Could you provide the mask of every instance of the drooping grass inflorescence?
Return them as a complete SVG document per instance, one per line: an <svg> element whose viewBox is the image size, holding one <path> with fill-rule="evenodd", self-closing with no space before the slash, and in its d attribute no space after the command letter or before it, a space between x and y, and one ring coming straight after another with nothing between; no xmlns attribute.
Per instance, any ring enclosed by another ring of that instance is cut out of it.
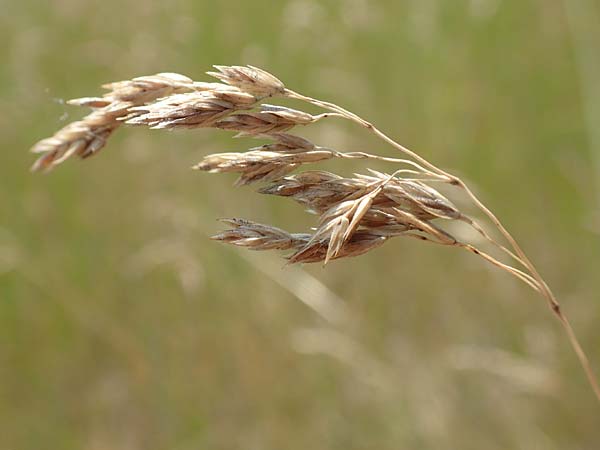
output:
<svg viewBox="0 0 600 450"><path fill-rule="evenodd" d="M41 154L32 167L33 171L50 170L73 156L87 158L102 149L111 135L124 124L163 129L213 128L237 132L237 136L254 136L272 141L244 152L219 153L206 156L193 168L213 173L234 172L240 175L235 185L268 183L259 189L260 193L291 198L319 217L315 229L308 233L291 233L275 227L241 219L222 220L231 228L216 235L213 239L254 250L286 250L288 263L327 263L335 259L357 256L373 250L392 238L409 237L441 245L464 249L480 257L524 282L544 298L563 327L599 402L600 390L590 364L555 296L520 246L492 212L482 203L461 179L439 168L413 151L395 141L363 118L335 104L306 96L288 89L279 79L264 70L251 66L215 66L218 72L207 72L221 82L198 82L180 74L164 73L103 85L110 91L101 97L89 97L71 100L69 104L92 108L92 112L80 120L67 125L52 136L35 144L31 151ZM363 152L345 152L317 145L301 137L289 133L293 128L309 125L329 117L343 118L360 125L402 153L404 158L390 158ZM373 171L346 178L326 171L311 170L292 174L297 168L333 158L370 160L390 163L400 168L386 173ZM504 238L505 244L494 238L477 221L461 211L435 187L442 183L453 187L471 201ZM451 234L451 223L464 223L491 246L497 256ZM323 114L316 115L283 106L261 103L269 98L288 98L302 101L326 110Z"/></svg>

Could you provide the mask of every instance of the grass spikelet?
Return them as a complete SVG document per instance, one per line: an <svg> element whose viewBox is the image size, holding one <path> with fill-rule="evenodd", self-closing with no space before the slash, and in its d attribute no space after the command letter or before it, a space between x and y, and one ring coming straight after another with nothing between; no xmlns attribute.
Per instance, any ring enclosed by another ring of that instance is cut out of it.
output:
<svg viewBox="0 0 600 450"><path fill-rule="evenodd" d="M285 91L285 86L280 80L271 74L261 69L251 66L230 66L214 65L218 72L207 72L207 74L212 76L227 84L234 86L244 91L261 98L282 95Z"/></svg>

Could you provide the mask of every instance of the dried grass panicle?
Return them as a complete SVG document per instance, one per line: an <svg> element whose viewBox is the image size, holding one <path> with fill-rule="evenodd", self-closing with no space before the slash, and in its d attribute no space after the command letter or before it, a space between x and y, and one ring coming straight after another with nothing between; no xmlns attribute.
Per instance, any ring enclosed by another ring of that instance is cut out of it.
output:
<svg viewBox="0 0 600 450"><path fill-rule="evenodd" d="M398 143L365 119L335 104L306 96L288 89L278 78L254 66L215 66L218 72L207 72L222 83L197 82L181 75L164 73L104 85L110 91L101 97L88 97L72 100L69 104L91 107L93 113L61 129L52 137L38 142L32 150L43 155L34 163L33 169L49 169L73 155L85 158L98 152L112 133L123 123L161 128L192 128L213 127L237 131L243 135L267 136L275 141L244 153L221 153L207 156L195 168L212 172L236 172L241 174L237 184L247 184L258 181L273 182L258 192L291 198L321 217L313 234L291 234L278 228L238 219L225 220L233 228L215 236L217 240L257 250L292 250L289 263L322 262L366 253L393 237L405 236L469 251L524 282L542 296L563 327L596 396L600 402L600 388L590 364L556 298L529 258L499 220L475 195L461 179L439 168L418 154ZM337 116L356 123L404 154L403 159L384 157L361 152L344 153L314 145L305 139L284 133L296 125L308 125L328 116ZM302 164L318 162L332 158L367 159L402 165L393 175L372 171L368 174L346 178L324 171L309 171L294 175L289 174ZM431 182L444 182L456 188L478 208L504 239L506 245L491 237L479 223L466 216L432 186ZM481 250L473 243L459 241L441 227L449 221L459 221L473 229L497 250L510 257L516 268ZM258 111L251 111L266 97L283 97L302 101L326 111L316 116L281 106L265 105Z"/></svg>
<svg viewBox="0 0 600 450"><path fill-rule="evenodd" d="M245 92L249 93L258 97L263 98L280 95L283 95L285 91L285 86L280 80L271 74L261 69L251 66L229 66L215 65L214 67L219 72L207 72L207 74L212 76L227 84L234 86Z"/></svg>

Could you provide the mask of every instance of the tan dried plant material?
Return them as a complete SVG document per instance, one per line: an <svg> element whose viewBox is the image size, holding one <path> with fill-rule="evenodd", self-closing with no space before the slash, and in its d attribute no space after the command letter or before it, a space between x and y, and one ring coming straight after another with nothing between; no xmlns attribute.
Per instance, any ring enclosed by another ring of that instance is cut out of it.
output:
<svg viewBox="0 0 600 450"><path fill-rule="evenodd" d="M207 72L207 74L212 76L227 84L238 88L259 98L263 98L285 94L285 85L277 78L271 74L261 69L251 66L229 66L215 65L214 67L219 72Z"/></svg>
<svg viewBox="0 0 600 450"><path fill-rule="evenodd" d="M131 108L132 114L126 118L126 123L130 125L144 125L156 129L193 128L199 128L212 127L220 119L234 111L252 108L258 100L252 95L244 92L228 89L224 90L201 91L179 94L170 96L158 101L142 106Z"/></svg>
<svg viewBox="0 0 600 450"><path fill-rule="evenodd" d="M193 80L183 75L175 73L160 73L155 75L138 77L131 80L127 80L105 84L103 88L110 90L104 97L111 100L116 101L130 102L137 105L149 102L170 95L195 89Z"/></svg>
<svg viewBox="0 0 600 450"><path fill-rule="evenodd" d="M290 108L271 105L261 105L261 110L258 112L253 112L231 115L216 123L215 127L226 130L239 132L237 136L281 133L287 131L297 125L307 125L319 120L323 116L314 116L310 114Z"/></svg>
<svg viewBox="0 0 600 450"><path fill-rule="evenodd" d="M311 234L301 233L290 233L278 228L242 219L220 219L225 223L233 227L212 237L211 239L254 250L295 250L297 251L287 258L289 263L311 263L324 262L326 258L329 244L327 239L311 241ZM366 230L358 230L349 240L342 250L332 259L358 256L383 244L389 238L387 236Z"/></svg>
<svg viewBox="0 0 600 450"><path fill-rule="evenodd" d="M236 219L225 219L232 228L217 235L213 239L256 250L287 250L292 252L288 259L290 263L328 262L332 260L360 255L375 249L391 238L404 236L468 251L524 282L543 297L565 331L596 397L600 402L600 387L591 366L555 296L521 247L494 214L478 198L461 179L439 168L418 154L392 139L368 121L338 105L303 95L286 88L278 78L263 70L252 66L214 66L217 72L207 72L222 83L196 82L180 74L164 73L107 84L108 93L101 97L88 97L72 100L69 104L93 108L89 115L64 127L52 136L35 144L32 151L42 154L33 166L34 170L49 169L74 155L85 158L99 152L113 132L123 123L166 129L210 127L236 131L241 135L272 138L274 142L244 152L220 153L207 156L194 168L216 173L227 172L239 173L238 185L261 181L272 183L258 192L294 199L320 218L316 230L309 234L293 234L272 226ZM321 119L334 116L359 125L404 155L402 159L361 152L342 152L314 145L305 139L285 133L295 126L313 124ZM305 164L321 162L332 158L373 160L402 166L391 175L374 171L349 178L318 170L291 175L293 170ZM444 183L454 188L474 205L502 237L502 241L491 236L479 223L462 212L434 187L433 183ZM457 221L475 231L503 257L510 258L511 265L471 243L458 240L443 227ZM324 110L319 116L282 106L266 105L255 111L262 100L270 97L281 97L301 101Z"/></svg>
<svg viewBox="0 0 600 450"><path fill-rule="evenodd" d="M105 146L107 140L111 135L121 124L117 119L121 116L122 110L113 111L110 105L93 112L81 120L69 124L50 137L39 141L30 151L41 154L31 167L31 171L48 170L74 155L84 158L94 155Z"/></svg>
<svg viewBox="0 0 600 450"><path fill-rule="evenodd" d="M245 247L252 250L281 250L296 249L304 245L310 238L310 234L291 234L281 229L271 226L261 224L247 220L234 218L230 219L221 219L221 221L233 227L232 228L210 238L237 246Z"/></svg>
<svg viewBox="0 0 600 450"><path fill-rule="evenodd" d="M199 163L192 168L215 173L235 172L241 174L240 178L236 181L236 185L244 185L260 181L266 182L281 178L292 171L301 164L307 164L329 159L333 157L330 151L319 150L307 140L293 136L282 134L272 136L277 142L250 149L249 151L242 153L224 153L208 155Z"/></svg>
<svg viewBox="0 0 600 450"><path fill-rule="evenodd" d="M296 175L291 175L279 180L268 186L259 190L260 193L289 197L306 206L311 212L322 213L331 206L346 200L352 200L363 195L367 192L370 185L387 180L391 175L371 171L371 175L357 175L353 178L343 178L331 173L319 171L309 171ZM420 218L427 219L435 218L462 219L462 215L452 203L435 189L422 182L394 177L388 181L384 185L373 200L373 204L380 208L391 207L396 207L404 209Z"/></svg>
<svg viewBox="0 0 600 450"><path fill-rule="evenodd" d="M32 171L49 170L74 155L84 158L94 155L105 146L107 140L117 128L121 126L119 119L128 115L131 108L149 101L183 91L193 89L193 81L182 75L171 73L162 73L156 75L140 77L129 80L107 84L102 87L111 90L101 98L95 97L86 97L67 101L71 105L91 107L94 111L80 120L67 125L50 137L42 140L33 146L32 152L42 154L32 166Z"/></svg>
<svg viewBox="0 0 600 450"><path fill-rule="evenodd" d="M299 251L288 257L288 261L293 264L300 263L314 263L327 262L330 260L360 256L382 245L390 237L373 232L370 230L357 230L337 253L331 256L329 239L313 240L302 247Z"/></svg>
<svg viewBox="0 0 600 450"><path fill-rule="evenodd" d="M343 201L333 205L320 216L319 225L308 245L315 241L328 241L328 248L324 259L325 264L333 258L338 256L341 250L357 229L362 219L371 207L374 200L394 175L390 175L387 179L372 183L366 188L367 192L355 199Z"/></svg>

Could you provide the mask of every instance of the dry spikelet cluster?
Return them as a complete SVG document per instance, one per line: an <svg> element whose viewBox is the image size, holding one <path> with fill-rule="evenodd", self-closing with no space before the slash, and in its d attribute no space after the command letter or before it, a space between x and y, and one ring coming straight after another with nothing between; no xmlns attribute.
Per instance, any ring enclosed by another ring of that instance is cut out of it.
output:
<svg viewBox="0 0 600 450"><path fill-rule="evenodd" d="M360 255L374 249L393 237L410 237L437 244L461 248L479 256L526 283L545 299L566 332L598 400L600 391L591 367L554 295L519 245L494 215L459 178L444 171L390 138L369 122L337 105L305 96L286 88L282 82L271 74L252 66L214 66L219 72L207 72L221 82L197 82L178 74L164 73L103 85L109 92L103 96L71 100L69 104L92 108L90 114L58 131L55 135L37 143L31 151L42 154L33 165L32 170L49 170L74 155L85 158L99 152L113 132L123 124L161 129L192 128L213 128L234 131L243 136L255 136L272 141L244 152L211 154L207 156L193 168L213 173L234 172L240 175L236 184L269 183L259 189L260 193L291 198L319 217L315 229L310 233L290 233L275 227L241 219L224 219L231 228L215 236L216 240L255 250L287 250L289 263L328 262L332 260ZM357 123L404 154L404 158L388 158L361 152L344 152L316 145L301 137L287 133L295 127L308 125L328 117L338 117ZM367 159L392 163L400 168L388 174L372 171L347 178L328 172L312 170L291 174L298 167L334 158L349 159ZM492 238L479 223L461 211L433 186L437 183L454 187L471 201L504 238L505 244ZM477 232L499 257L453 236L446 225L451 222L460 222ZM283 106L260 104L263 100L274 97L289 98L303 101L326 110L323 114L315 115ZM499 256L509 259L510 263L503 262Z"/></svg>
<svg viewBox="0 0 600 450"><path fill-rule="evenodd" d="M42 154L31 169L35 170L50 169L74 155L86 158L93 155L103 148L111 134L121 125L123 119L129 115L135 107L175 93L187 91L193 89L193 80L181 75L170 73L163 73L152 76L146 76L119 82L110 83L102 86L110 91L101 98L94 97L75 99L67 102L72 105L85 106L92 108L92 112L81 120L72 123L60 130L53 136L39 142L32 148L33 152Z"/></svg>

